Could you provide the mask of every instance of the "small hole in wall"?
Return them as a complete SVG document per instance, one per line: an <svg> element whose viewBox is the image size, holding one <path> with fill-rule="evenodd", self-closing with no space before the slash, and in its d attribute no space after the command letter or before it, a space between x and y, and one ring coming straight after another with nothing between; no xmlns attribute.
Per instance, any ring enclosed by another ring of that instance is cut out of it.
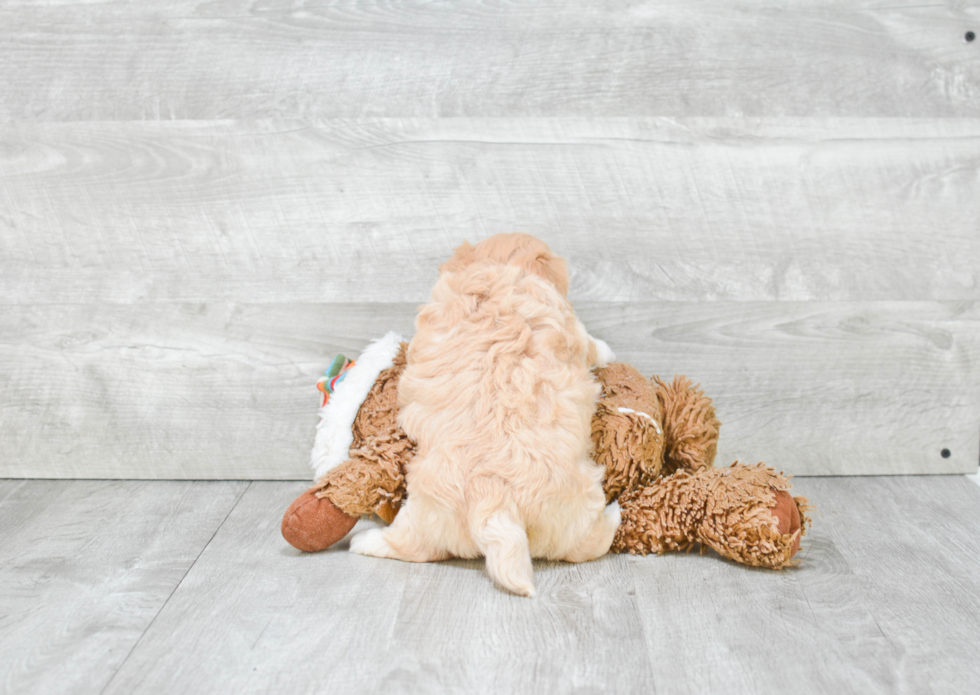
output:
<svg viewBox="0 0 980 695"><path fill-rule="evenodd" d="M971 31L967 31L965 35L965 39L967 42L971 42L975 40L976 36L975 32Z"/></svg>
<svg viewBox="0 0 980 695"><path fill-rule="evenodd" d="M941 454L942 458L948 458L952 455L949 449L942 449Z"/></svg>

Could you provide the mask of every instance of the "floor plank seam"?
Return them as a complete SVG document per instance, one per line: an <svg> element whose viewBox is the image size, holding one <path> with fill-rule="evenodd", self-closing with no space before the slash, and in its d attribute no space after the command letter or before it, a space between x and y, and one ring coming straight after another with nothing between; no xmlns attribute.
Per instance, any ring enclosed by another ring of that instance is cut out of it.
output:
<svg viewBox="0 0 980 695"><path fill-rule="evenodd" d="M211 536L176 584L171 592L146 626L140 636L134 643L125 657L116 668L111 676L100 691L100 695L103 695L127 662L159 616L165 609L174 595L200 558L213 541L215 537L251 486L253 481L249 481L235 500L222 520L217 526Z"/></svg>

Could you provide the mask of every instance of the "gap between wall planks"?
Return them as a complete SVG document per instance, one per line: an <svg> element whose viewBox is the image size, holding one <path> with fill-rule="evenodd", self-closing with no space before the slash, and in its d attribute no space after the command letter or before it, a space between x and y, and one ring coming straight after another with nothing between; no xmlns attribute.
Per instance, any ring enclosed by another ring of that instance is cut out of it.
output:
<svg viewBox="0 0 980 695"><path fill-rule="evenodd" d="M461 241L516 230L538 235L571 261L573 301L973 300L980 286L980 196L976 195L980 154L980 119L638 119L371 119L322 122L233 122L11 124L0 130L0 295L4 304L131 302L424 302L438 266Z"/></svg>
<svg viewBox="0 0 980 695"><path fill-rule="evenodd" d="M313 383L337 351L355 357L367 342L390 330L413 334L414 304L162 304L130 305L61 305L9 306L0 318L0 364L5 365L0 393L0 477L26 477L310 479L309 458L320 397ZM717 464L763 461L796 476L973 472L980 454L977 429L980 389L975 357L980 351L980 307L970 302L733 302L600 304L578 303L576 309L587 327L645 374L687 373L715 399L723 426Z"/></svg>
<svg viewBox="0 0 980 695"><path fill-rule="evenodd" d="M483 117L704 115L709 116L849 116L950 117L980 115L980 67L975 46L964 41L964 30L980 26L980 8L966 2L903 6L835 0L803 0L784 6L762 7L752 0L649 0L627 4L597 0L547 0L519 3L345 0L331 3L165 0L148 7L143 3L17 4L0 8L0 48L5 76L0 121L98 121L396 116Z"/></svg>

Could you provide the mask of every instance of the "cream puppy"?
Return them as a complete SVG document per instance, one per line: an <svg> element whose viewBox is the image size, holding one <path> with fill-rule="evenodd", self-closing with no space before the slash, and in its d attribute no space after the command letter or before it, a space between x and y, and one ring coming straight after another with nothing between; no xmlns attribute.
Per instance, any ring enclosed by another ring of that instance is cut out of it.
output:
<svg viewBox="0 0 980 695"><path fill-rule="evenodd" d="M362 532L351 539L351 552L418 562L485 556L488 573L502 587L519 595L534 595L532 557L581 562L606 554L619 524L619 507L606 509L602 486L603 470L590 459L590 426L600 388L589 370L612 356L605 344L590 338L566 299L568 280L566 264L538 239L524 234L501 234L472 246L464 243L442 267L429 304L421 307L399 386L400 424L419 447L407 470L407 501L390 527Z"/></svg>

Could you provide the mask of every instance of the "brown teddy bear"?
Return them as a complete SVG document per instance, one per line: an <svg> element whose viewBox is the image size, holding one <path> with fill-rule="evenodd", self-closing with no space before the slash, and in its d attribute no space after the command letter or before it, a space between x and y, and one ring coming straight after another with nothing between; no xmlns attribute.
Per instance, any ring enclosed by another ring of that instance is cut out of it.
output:
<svg viewBox="0 0 980 695"><path fill-rule="evenodd" d="M789 495L790 481L769 467L736 463L727 468L712 468L720 426L709 398L682 376L667 384L656 377L649 381L630 365L616 362L594 371L603 388L591 426L595 460L606 467L604 487L608 501L618 500L623 519L610 550L638 554L709 547L725 557L749 565L780 569L791 563L809 523L807 499ZM405 366L405 343L393 332L368 347L355 364L339 358L319 386L326 396L313 453L317 483L294 501L283 516L282 536L293 546L308 553L326 549L346 535L361 516L375 514L388 524L394 519L405 496L405 470L414 453L414 444L397 424L397 385Z"/></svg>

